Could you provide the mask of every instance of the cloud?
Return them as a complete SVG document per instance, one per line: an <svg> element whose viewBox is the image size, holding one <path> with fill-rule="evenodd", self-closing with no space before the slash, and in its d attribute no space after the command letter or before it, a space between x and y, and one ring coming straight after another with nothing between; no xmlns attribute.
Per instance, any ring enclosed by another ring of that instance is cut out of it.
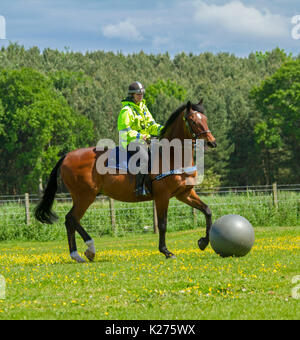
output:
<svg viewBox="0 0 300 340"><path fill-rule="evenodd" d="M131 20L126 20L118 23L114 25L110 24L102 28L102 32L105 37L110 38L119 38L119 39L131 41L138 42L143 40L143 38L137 29L130 21Z"/></svg>
<svg viewBox="0 0 300 340"><path fill-rule="evenodd" d="M171 43L171 39L170 37L166 37L156 36L154 37L152 42L154 46L166 46L170 44Z"/></svg>
<svg viewBox="0 0 300 340"><path fill-rule="evenodd" d="M177 0L170 1L154 0L146 2L135 0L88 0L84 1L64 0L1 0L1 7L0 14L6 18L6 40L0 40L3 46L7 46L9 41L23 43L26 48L37 45L41 49L49 47L62 50L66 46L75 51L82 51L102 49L127 53L133 53L142 50L147 53L163 53L168 51L172 56L183 51L197 53L208 51L215 53L222 51L231 52L241 56L247 56L250 52L258 50L270 50L278 46L296 55L299 53L299 40L293 40L291 31L295 25L291 23L291 19L294 15L299 14L299 0L272 1L266 0Z"/></svg>
<svg viewBox="0 0 300 340"><path fill-rule="evenodd" d="M195 2L196 9L195 20L202 25L210 25L216 29L224 31L231 34L242 35L254 38L263 38L270 39L287 37L289 34L288 24L286 18L277 14L273 14L267 10L261 11L253 7L248 7L239 1L232 1L222 5L208 4L201 0Z"/></svg>

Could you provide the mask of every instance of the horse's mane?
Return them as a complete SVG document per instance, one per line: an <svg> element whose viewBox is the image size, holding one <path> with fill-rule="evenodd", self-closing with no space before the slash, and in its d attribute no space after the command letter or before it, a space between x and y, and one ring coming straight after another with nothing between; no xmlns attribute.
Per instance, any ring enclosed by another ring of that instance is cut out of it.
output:
<svg viewBox="0 0 300 340"><path fill-rule="evenodd" d="M186 104L183 104L172 113L164 125L160 132L160 138L162 138L164 134L165 134L167 130L172 124L176 119L182 112L186 107Z"/></svg>
<svg viewBox="0 0 300 340"><path fill-rule="evenodd" d="M165 134L167 130L173 123L177 118L183 111L186 108L187 104L183 104L172 113L164 125L160 132L160 138L162 138L164 134ZM202 112L203 114L205 110L204 109L203 105L199 103L200 104L191 104L192 109L195 111Z"/></svg>

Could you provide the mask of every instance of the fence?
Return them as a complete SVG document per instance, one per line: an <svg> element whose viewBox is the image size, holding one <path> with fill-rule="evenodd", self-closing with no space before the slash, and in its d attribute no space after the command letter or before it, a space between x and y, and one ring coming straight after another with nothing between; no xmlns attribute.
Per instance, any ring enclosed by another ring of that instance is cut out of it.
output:
<svg viewBox="0 0 300 340"><path fill-rule="evenodd" d="M214 220L225 214L234 213L242 215L249 219L254 226L291 225L299 225L300 207L300 184L280 185L273 184L261 186L245 186L198 189L197 192L203 201L211 207ZM69 194L57 194L55 203L53 208L59 217L59 221L53 226L44 226L34 220L33 211L39 199L38 195L26 195L8 196L0 196L0 239L14 238L55 239L59 236L65 237L64 224L64 217L71 208L71 198ZM157 232L157 220L155 207L153 201L132 204L116 201L104 196L98 196L95 202L88 210L81 222L84 227L93 235L100 235L107 234L122 235L128 232L145 232L152 231ZM204 215L194 209L172 198L169 205L168 220L168 230L180 230L193 228L199 225L205 225Z"/></svg>

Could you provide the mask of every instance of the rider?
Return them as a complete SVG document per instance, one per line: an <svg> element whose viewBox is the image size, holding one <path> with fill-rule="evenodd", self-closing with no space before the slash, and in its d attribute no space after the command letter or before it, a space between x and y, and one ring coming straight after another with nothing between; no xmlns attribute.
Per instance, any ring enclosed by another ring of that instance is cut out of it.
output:
<svg viewBox="0 0 300 340"><path fill-rule="evenodd" d="M152 136L158 136L163 126L156 123L147 107L143 98L145 91L144 87L140 82L136 81L129 85L128 92L128 97L122 101L122 108L119 114L118 121L118 129L120 134L121 144L125 149L128 148L129 143L133 143L140 146L139 151L141 171L136 175L136 196L147 194L145 183L145 175L148 171L148 148L145 147L150 140Z"/></svg>

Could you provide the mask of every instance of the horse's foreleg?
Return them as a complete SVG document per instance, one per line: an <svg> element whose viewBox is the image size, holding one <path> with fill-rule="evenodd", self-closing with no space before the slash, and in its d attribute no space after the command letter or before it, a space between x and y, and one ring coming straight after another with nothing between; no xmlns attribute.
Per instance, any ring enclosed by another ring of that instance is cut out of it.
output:
<svg viewBox="0 0 300 340"><path fill-rule="evenodd" d="M159 236L159 251L165 255L167 259L170 258L175 258L175 255L168 250L166 246L165 235L166 235L167 227L167 217L168 207L169 201L167 200L163 202L159 201L155 201L156 206L158 222Z"/></svg>
<svg viewBox="0 0 300 340"><path fill-rule="evenodd" d="M203 211L204 214L206 219L206 236L198 240L198 245L200 249L201 250L205 250L209 243L209 233L211 228L212 222L212 214L210 209L207 205L206 207Z"/></svg>
<svg viewBox="0 0 300 340"><path fill-rule="evenodd" d="M205 203L201 201L199 197L193 189L189 191L179 195L176 198L181 201L199 210L205 215L206 221L206 236L199 239L198 241L198 245L201 251L202 250L203 250L208 246L209 242L209 235L212 223L212 213L210 209Z"/></svg>

